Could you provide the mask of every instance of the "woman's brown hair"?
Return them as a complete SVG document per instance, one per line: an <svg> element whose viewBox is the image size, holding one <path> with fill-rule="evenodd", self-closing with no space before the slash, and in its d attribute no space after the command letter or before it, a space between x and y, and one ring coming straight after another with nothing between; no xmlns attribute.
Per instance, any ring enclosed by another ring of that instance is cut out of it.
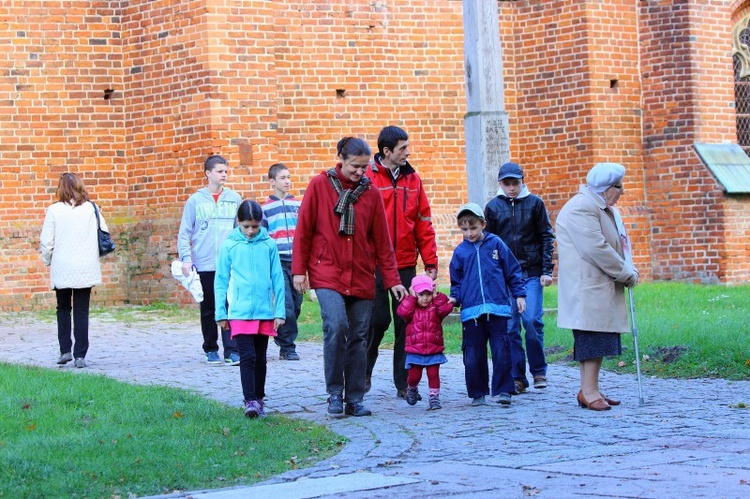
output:
<svg viewBox="0 0 750 499"><path fill-rule="evenodd" d="M79 206L89 201L89 195L81 179L76 174L67 172L61 175L56 194L60 202L71 203L75 206Z"/></svg>

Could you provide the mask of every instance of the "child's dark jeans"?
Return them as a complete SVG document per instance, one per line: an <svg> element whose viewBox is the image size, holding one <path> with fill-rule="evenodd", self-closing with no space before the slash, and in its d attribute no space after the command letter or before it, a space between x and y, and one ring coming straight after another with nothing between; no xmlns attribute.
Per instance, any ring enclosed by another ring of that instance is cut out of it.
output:
<svg viewBox="0 0 750 499"><path fill-rule="evenodd" d="M511 360L510 339L507 330L507 318L491 315L485 315L472 320L463 322L463 331L462 348L468 397L475 398L490 395L495 396L501 393L511 393L515 392L514 381L511 371L512 364ZM489 389L489 374L487 356L487 348L488 340L492 359L492 376L491 393Z"/></svg>

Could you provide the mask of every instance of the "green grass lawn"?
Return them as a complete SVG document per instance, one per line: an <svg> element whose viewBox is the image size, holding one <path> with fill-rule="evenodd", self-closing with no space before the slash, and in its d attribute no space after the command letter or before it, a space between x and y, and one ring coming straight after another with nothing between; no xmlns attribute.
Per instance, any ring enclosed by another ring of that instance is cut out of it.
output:
<svg viewBox="0 0 750 499"><path fill-rule="evenodd" d="M0 364L0 497L123 497L162 494L177 491L226 487L257 482L296 467L308 466L337 452L345 441L323 427L307 422L274 415L258 420L248 420L240 411L183 390L129 385L100 376Z"/></svg>
<svg viewBox="0 0 750 499"><path fill-rule="evenodd" d="M750 380L750 286L695 285L680 283L647 283L635 287L634 293L642 372L656 376L683 378L714 377L737 380ZM571 362L573 340L571 330L558 329L556 323L557 287L545 288L544 309L550 309L545 315L545 346L548 353L548 362ZM306 299L303 306L300 329L300 341L322 341L318 305ZM632 336L623 336L623 356L605 360L604 368L619 372L635 372L635 360ZM446 350L450 353L461 353L461 326L457 319L448 318L444 324ZM392 329L385 337L392 340Z"/></svg>

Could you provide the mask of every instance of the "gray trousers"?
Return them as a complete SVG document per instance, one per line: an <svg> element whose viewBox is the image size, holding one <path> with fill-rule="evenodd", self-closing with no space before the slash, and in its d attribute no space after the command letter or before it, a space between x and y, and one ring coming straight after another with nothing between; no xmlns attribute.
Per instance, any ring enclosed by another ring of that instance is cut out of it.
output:
<svg viewBox="0 0 750 499"><path fill-rule="evenodd" d="M347 403L362 402L365 392L365 375L367 363L367 335L372 305L372 301L343 295L333 290L320 288L315 290L320 307L323 327L324 357L324 371L327 393L341 393Z"/></svg>

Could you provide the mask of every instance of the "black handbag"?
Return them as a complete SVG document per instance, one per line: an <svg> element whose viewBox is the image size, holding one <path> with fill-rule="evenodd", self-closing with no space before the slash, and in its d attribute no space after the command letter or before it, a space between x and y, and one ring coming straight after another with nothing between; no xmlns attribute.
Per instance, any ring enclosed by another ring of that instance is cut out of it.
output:
<svg viewBox="0 0 750 499"><path fill-rule="evenodd" d="M99 252L99 256L102 257L114 251L115 249L115 245L111 238L109 233L101 229L101 224L98 209L96 205L92 200L91 204L93 205L97 220L98 246Z"/></svg>

